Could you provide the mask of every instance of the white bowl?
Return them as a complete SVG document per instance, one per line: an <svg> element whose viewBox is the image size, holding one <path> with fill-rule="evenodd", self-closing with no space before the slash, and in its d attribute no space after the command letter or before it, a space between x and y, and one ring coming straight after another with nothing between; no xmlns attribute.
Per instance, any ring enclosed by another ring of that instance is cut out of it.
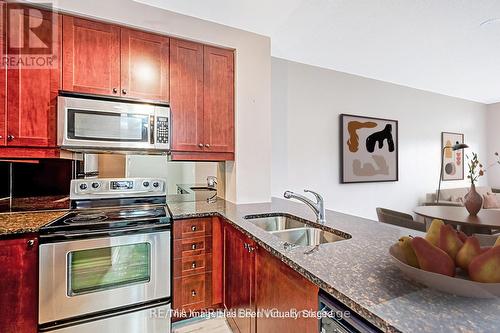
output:
<svg viewBox="0 0 500 333"><path fill-rule="evenodd" d="M416 268L407 264L401 249L398 244L395 244L389 248L389 252L397 267L407 276L411 279L433 289L459 296L477 298L489 298L500 297L500 283L482 283L469 280L465 275L459 275L452 277L435 273Z"/></svg>

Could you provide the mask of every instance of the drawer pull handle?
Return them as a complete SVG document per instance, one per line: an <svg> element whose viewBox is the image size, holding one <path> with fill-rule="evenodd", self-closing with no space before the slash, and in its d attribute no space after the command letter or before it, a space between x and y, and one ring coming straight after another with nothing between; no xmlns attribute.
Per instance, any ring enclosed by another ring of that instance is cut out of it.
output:
<svg viewBox="0 0 500 333"><path fill-rule="evenodd" d="M192 290L191 293L192 297L195 297L197 294L195 290Z"/></svg>
<svg viewBox="0 0 500 333"><path fill-rule="evenodd" d="M192 231L196 231L197 229L197 227L193 225L191 228Z"/></svg>
<svg viewBox="0 0 500 333"><path fill-rule="evenodd" d="M193 270L194 269L196 268L196 262L193 262L191 266Z"/></svg>
<svg viewBox="0 0 500 333"><path fill-rule="evenodd" d="M194 242L191 246L192 251L193 250L196 250L197 247L195 243Z"/></svg>

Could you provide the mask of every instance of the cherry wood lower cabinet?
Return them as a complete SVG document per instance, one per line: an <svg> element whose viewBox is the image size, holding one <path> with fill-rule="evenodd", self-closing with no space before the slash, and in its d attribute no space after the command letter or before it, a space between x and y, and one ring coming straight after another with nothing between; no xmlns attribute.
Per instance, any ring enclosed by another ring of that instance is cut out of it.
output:
<svg viewBox="0 0 500 333"><path fill-rule="evenodd" d="M17 238L5 239L0 239L0 274L1 278L0 289L0 308L2 312L0 316L0 332L5 333L36 333L38 322L38 243L37 236L33 234L27 234Z"/></svg>
<svg viewBox="0 0 500 333"><path fill-rule="evenodd" d="M318 296L319 288L303 277L266 250L259 248L256 257L256 271L255 304L258 311L262 311L274 309L285 312L291 309L318 311ZM275 318L264 316L257 318L257 332L261 333L268 332L295 332L299 333L318 332L318 320L314 318L309 318L299 317L298 319L282 318Z"/></svg>
<svg viewBox="0 0 500 333"><path fill-rule="evenodd" d="M221 221L216 216L206 218L199 218L174 221L173 230L174 241L173 250L173 310L200 310L208 308L219 307L222 302L222 258L223 258ZM174 321L186 318L176 317Z"/></svg>
<svg viewBox="0 0 500 333"><path fill-rule="evenodd" d="M228 311L234 311L235 317L228 320L233 332L248 333L255 333L294 332L301 333L318 332L318 321L315 319L299 317L298 319L282 318L267 318L263 316L238 316L238 312L248 311L248 313L269 310L288 311L292 309L318 311L318 296L319 288L303 277L264 249L257 246L252 240L226 222L224 228L225 263L224 268L224 304Z"/></svg>
<svg viewBox="0 0 500 333"><path fill-rule="evenodd" d="M250 317L237 315L242 312L251 311L255 311L255 243L239 231L227 223L225 223L224 228L224 304L227 310L235 314L227 319L233 331L244 333L256 332L255 328L255 320Z"/></svg>

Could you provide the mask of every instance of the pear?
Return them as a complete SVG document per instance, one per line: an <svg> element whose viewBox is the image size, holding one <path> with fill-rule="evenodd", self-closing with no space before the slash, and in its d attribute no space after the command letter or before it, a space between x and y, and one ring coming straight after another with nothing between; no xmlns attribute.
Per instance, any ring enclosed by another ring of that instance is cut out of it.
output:
<svg viewBox="0 0 500 333"><path fill-rule="evenodd" d="M407 264L417 268L419 268L418 260L413 249L411 245L411 242L412 238L408 236L405 236L400 238L398 243L404 255Z"/></svg>
<svg viewBox="0 0 500 333"><path fill-rule="evenodd" d="M500 283L500 246L496 246L481 254L473 259L469 265L469 275L472 280L477 282L490 283Z"/></svg>
<svg viewBox="0 0 500 333"><path fill-rule="evenodd" d="M438 245L440 236L439 237L440 233L441 226L445 224L442 220L434 219L431 224L429 228L425 237L425 239L429 241L432 244L436 246Z"/></svg>
<svg viewBox="0 0 500 333"><path fill-rule="evenodd" d="M439 242L438 247L444 251L455 261L457 254L463 245L463 243L460 239L455 229L450 225L441 226Z"/></svg>
<svg viewBox="0 0 500 333"><path fill-rule="evenodd" d="M458 252L456 256L456 265L463 269L467 270L470 263L475 257L481 254L481 249L479 241L476 237L471 236L466 239L464 244Z"/></svg>
<svg viewBox="0 0 500 333"><path fill-rule="evenodd" d="M415 252L420 268L427 271L445 275L454 277L455 273L455 264L453 260L447 253L432 244L424 238L420 237L416 237L411 240L411 245Z"/></svg>
<svg viewBox="0 0 500 333"><path fill-rule="evenodd" d="M468 236L463 232L461 231L457 231L458 237L459 237L461 241L465 243L466 240Z"/></svg>
<svg viewBox="0 0 500 333"><path fill-rule="evenodd" d="M500 246L500 236L499 236L493 246L496 247L496 246Z"/></svg>

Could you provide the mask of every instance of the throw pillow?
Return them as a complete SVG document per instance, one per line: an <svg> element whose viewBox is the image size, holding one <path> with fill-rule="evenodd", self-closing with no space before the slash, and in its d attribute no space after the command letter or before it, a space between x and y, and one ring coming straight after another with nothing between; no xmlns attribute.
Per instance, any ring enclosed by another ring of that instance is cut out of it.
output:
<svg viewBox="0 0 500 333"><path fill-rule="evenodd" d="M484 209L489 209L500 208L500 203L497 198L497 195L492 193L488 193L490 192L487 193L483 195L484 199L483 206Z"/></svg>

